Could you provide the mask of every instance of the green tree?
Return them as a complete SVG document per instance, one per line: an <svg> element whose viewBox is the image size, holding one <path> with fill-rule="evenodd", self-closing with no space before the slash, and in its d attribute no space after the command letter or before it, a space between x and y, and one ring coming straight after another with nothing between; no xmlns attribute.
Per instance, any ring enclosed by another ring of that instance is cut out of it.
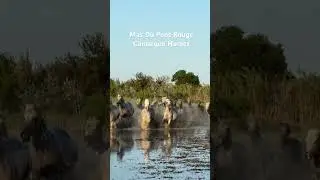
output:
<svg viewBox="0 0 320 180"><path fill-rule="evenodd" d="M119 80L116 80L110 79L110 92L111 96L115 97L117 95L118 87L120 84Z"/></svg>
<svg viewBox="0 0 320 180"><path fill-rule="evenodd" d="M176 72L172 77L171 81L174 82L175 82L176 85L187 84L192 85L196 85L196 86L200 85L199 77L195 75L195 74L191 72L187 72L184 70L180 70Z"/></svg>
<svg viewBox="0 0 320 180"><path fill-rule="evenodd" d="M286 59L284 55L284 51L282 45L278 43L275 44L270 41L266 35L260 34L255 34L245 35L242 29L236 26L226 26L221 28L211 35L211 56L213 72L222 73L233 71L238 71L244 68L253 69L258 71L264 75L282 75L287 73L287 66Z"/></svg>
<svg viewBox="0 0 320 180"><path fill-rule="evenodd" d="M82 61L81 66L82 75L80 84L84 86L82 87L86 95L90 95L94 93L93 91L103 91L103 86L100 85L106 83L107 71L107 60L110 54L110 50L106 43L105 39L102 33L96 33L91 35L85 35L79 43L79 45L83 53Z"/></svg>
<svg viewBox="0 0 320 180"><path fill-rule="evenodd" d="M135 89L138 91L145 89L146 89L151 86L153 82L153 78L150 76L146 75L141 72L140 72L136 74L134 82L135 86Z"/></svg>
<svg viewBox="0 0 320 180"><path fill-rule="evenodd" d="M84 56L88 57L103 56L107 54L109 54L109 49L107 48L105 38L103 34L101 33L96 33L92 34L88 34L82 37L81 41L79 42L79 46L81 49L84 55Z"/></svg>

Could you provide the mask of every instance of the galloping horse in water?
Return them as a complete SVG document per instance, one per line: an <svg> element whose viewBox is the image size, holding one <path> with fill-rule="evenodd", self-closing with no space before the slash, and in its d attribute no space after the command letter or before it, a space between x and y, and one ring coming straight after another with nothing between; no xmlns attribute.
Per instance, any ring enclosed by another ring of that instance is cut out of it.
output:
<svg viewBox="0 0 320 180"><path fill-rule="evenodd" d="M116 106L112 104L110 106L110 125L111 129L115 129L115 128L119 129L126 128L130 128L133 124L132 117L134 113L134 110L132 104L128 102L126 103L120 94L118 97L117 106Z"/></svg>
<svg viewBox="0 0 320 180"><path fill-rule="evenodd" d="M141 112L140 117L140 128L145 130L151 127L153 128L157 128L158 126L157 122L154 121L156 121L155 117L155 113L153 107L150 106L150 104L149 99L145 99L144 106Z"/></svg>
<svg viewBox="0 0 320 180"><path fill-rule="evenodd" d="M134 109L131 103L129 102L125 102L122 96L120 95L118 95L118 100L117 105L120 109L120 116L125 118L130 117L132 117L134 113Z"/></svg>
<svg viewBox="0 0 320 180"><path fill-rule="evenodd" d="M166 99L164 105L165 103L165 108L162 122L166 127L170 127L173 120L174 122L177 118L177 114L178 115L172 104L172 101L170 99Z"/></svg>
<svg viewBox="0 0 320 180"><path fill-rule="evenodd" d="M36 152L36 155L40 157L41 166L44 160L45 165L41 167L39 171L38 176L42 177L62 179L65 173L68 173L75 166L78 161L78 148L76 143L69 135L65 130L58 128L48 128L46 123L39 109L36 105L32 104L27 104L24 111L25 125L20 135L24 142L29 142L30 140Z"/></svg>

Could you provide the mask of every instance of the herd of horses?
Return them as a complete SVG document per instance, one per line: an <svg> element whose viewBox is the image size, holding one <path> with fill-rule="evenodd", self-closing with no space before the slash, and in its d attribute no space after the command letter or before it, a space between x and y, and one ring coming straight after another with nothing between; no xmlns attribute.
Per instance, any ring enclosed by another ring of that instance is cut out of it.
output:
<svg viewBox="0 0 320 180"><path fill-rule="evenodd" d="M74 168L79 159L79 150L76 142L64 129L48 126L40 109L34 104L26 104L24 108L24 121L20 135L20 139L11 137L8 133L4 116L0 116L0 177L4 180L14 180L39 179L43 177L47 179L61 179ZM308 130L303 140L293 137L291 131L291 126L287 123L280 123L280 134L279 138L282 151L289 155L293 163L301 164L307 162L309 168L313 174L312 178L319 179L320 165L320 129L314 128ZM163 127L167 129L171 127L175 127L175 123L184 112L182 106L183 102L181 100L173 101L164 96L161 100L150 103L149 99L145 99L142 105L140 98L137 102L137 106L141 109L139 119L139 127L143 130ZM226 121L218 120L215 133L211 133L211 148L214 154L212 162L216 162L215 166L216 178L226 176L221 169L225 166L230 166L236 162L231 160L236 158L236 145L232 131L229 125ZM110 104L110 121L111 129L120 129L134 127L133 116L135 111L133 106L130 102L126 102L119 94L116 105ZM259 125L254 121L248 121L247 131L253 148L261 146L264 136ZM29 143L33 148L43 165L38 169L34 171ZM103 153L110 146L106 145L103 147L96 147ZM209 114L210 105L208 102L203 108ZM266 151L269 147L263 146L262 150ZM232 163L224 163L229 158ZM268 157L264 157L262 161L267 161ZM98 138L91 138L96 141ZM96 143L101 146L102 143Z"/></svg>
<svg viewBox="0 0 320 180"><path fill-rule="evenodd" d="M5 116L0 116L0 176L2 180L18 180L37 179L46 178L44 179L60 180L64 179L69 172L71 172L79 161L79 148L75 139L71 137L67 131L62 128L54 127L49 127L45 119L40 107L34 104L26 104L24 107L24 122L20 134L20 139L9 135L6 123ZM178 101L174 102L164 96L158 104L154 102L150 103L148 99L145 99L144 104L140 103L136 104L141 108L140 125L141 129L156 128L162 125L166 127L172 127L173 122L177 120L182 112L182 102ZM119 95L117 105L111 105L110 110L110 121L111 129L117 129L130 128L134 124L132 120L134 112L134 108L131 103L127 102ZM103 154L107 150L109 146L108 142L103 141L102 135L104 130L101 128L96 128L91 135L84 135L84 139L91 148L98 154ZM33 149L41 166L38 168L34 168L34 164L31 152ZM157 120L157 113L154 111L158 108L164 108L161 120ZM99 127L99 122L96 126Z"/></svg>
<svg viewBox="0 0 320 180"><path fill-rule="evenodd" d="M250 144L245 144L241 134L236 130L231 130L231 125L225 120L218 120L215 125L216 129L211 135L211 148L213 151L214 155L211 160L214 164L215 169L213 176L217 179L267 179L281 179L285 178L294 179L319 179L320 167L320 129L314 128L309 129L303 139L296 137L292 134L292 126L285 122L281 122L279 125L278 133L272 133L272 141L278 143L266 143L271 141L267 139L271 133L263 132L257 122L251 118L248 118L247 124L247 128L244 134ZM267 178L267 172L258 178L253 176L256 170L251 170L257 167L259 163L263 164L262 168L264 172L272 168L274 169L269 171L281 171L279 172L269 172L269 174L277 174L272 177ZM278 170L275 170L278 163L283 165L279 165ZM232 171L232 170L238 169L240 171ZM256 155L258 151L259 156L255 156ZM253 165L249 166L251 161ZM278 151L273 149L281 149ZM299 167L296 169L293 167ZM251 149L249 150L248 145Z"/></svg>
<svg viewBox="0 0 320 180"><path fill-rule="evenodd" d="M172 100L166 97L162 97L161 99L155 99L150 103L150 99L145 99L143 103L141 99L137 99L137 106L141 111L139 115L138 122L139 126L142 130L151 129L176 127L176 122L182 120L184 113L183 106L184 102L180 99L176 100ZM134 120L133 116L135 112L133 105L129 102L126 102L121 95L118 95L116 105L111 104L110 111L110 125L111 129L121 129L130 128L134 126ZM203 105L199 102L198 106L202 111L206 111L208 114L210 103L208 102ZM191 106L190 100L187 104Z"/></svg>

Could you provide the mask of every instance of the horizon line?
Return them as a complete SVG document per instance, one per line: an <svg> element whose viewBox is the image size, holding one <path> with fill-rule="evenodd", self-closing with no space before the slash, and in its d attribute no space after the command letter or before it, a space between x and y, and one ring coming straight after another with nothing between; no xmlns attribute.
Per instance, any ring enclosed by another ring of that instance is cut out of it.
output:
<svg viewBox="0 0 320 180"><path fill-rule="evenodd" d="M123 83L135 78L135 77L130 78L125 80L121 79L118 77L111 77L110 75L109 79L110 77L110 80L120 81L118 82ZM200 79L199 77L200 85L210 85L210 79L209 82L205 82L200 80ZM167 82L170 83L174 84L173 80L172 82L171 79L171 77L169 76L167 77L170 77L170 80ZM155 79L155 77L151 76L151 77ZM161 77L160 75L159 77Z"/></svg>

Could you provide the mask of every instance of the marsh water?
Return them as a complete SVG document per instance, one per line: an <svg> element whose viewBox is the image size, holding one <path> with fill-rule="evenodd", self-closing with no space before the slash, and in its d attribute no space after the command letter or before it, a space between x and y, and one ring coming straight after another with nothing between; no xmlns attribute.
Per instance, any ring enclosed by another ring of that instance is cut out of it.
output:
<svg viewBox="0 0 320 180"><path fill-rule="evenodd" d="M118 131L111 139L111 144L112 150L110 158L110 180L154 179L210 179L210 159L209 130L209 126L198 126L198 127L174 129L169 130L159 129L150 130L146 131L138 129L124 130Z"/></svg>

